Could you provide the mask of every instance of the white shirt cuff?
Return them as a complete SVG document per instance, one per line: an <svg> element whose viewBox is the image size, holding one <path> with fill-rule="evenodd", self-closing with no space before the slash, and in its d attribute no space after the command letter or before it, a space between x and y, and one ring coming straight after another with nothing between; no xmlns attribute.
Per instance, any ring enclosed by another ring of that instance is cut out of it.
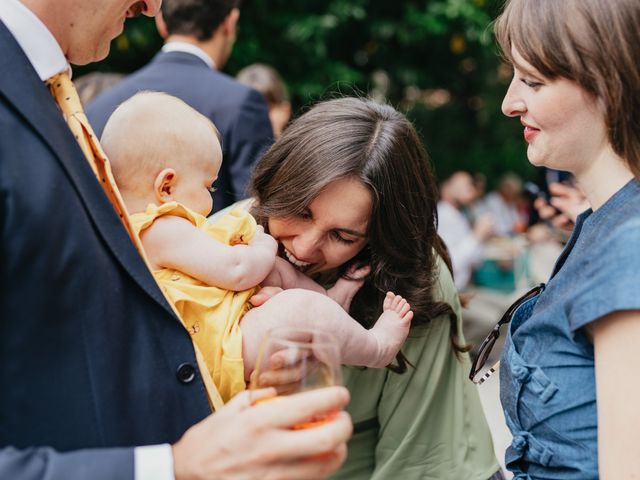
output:
<svg viewBox="0 0 640 480"><path fill-rule="evenodd" d="M139 447L134 448L134 467L135 471L134 480L175 480L174 473L172 448L169 444L156 445Z"/></svg>

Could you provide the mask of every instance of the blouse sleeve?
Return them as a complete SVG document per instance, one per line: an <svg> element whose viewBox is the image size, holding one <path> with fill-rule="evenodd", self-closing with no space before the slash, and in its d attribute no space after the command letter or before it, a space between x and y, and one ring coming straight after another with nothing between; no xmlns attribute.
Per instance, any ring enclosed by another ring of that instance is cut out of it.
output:
<svg viewBox="0 0 640 480"><path fill-rule="evenodd" d="M621 225L601 239L596 254L584 259L583 274L583 281L576 283L576 295L569 303L568 317L571 330L576 331L593 321L616 311L640 309L640 219L635 219Z"/></svg>

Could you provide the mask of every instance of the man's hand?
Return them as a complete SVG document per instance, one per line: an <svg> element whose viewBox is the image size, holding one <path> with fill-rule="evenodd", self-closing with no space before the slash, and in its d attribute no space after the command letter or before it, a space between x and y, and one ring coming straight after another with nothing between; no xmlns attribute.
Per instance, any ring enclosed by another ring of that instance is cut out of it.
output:
<svg viewBox="0 0 640 480"><path fill-rule="evenodd" d="M319 479L327 476L338 468L346 457L346 442L353 431L350 416L341 410L349 401L348 391L342 387L330 387L279 398L278 401L267 402L252 406L251 402L275 395L275 389L268 389L241 393L217 412L190 428L173 447L175 480L230 479ZM316 417L339 411L334 420L317 427L293 431L292 427Z"/></svg>

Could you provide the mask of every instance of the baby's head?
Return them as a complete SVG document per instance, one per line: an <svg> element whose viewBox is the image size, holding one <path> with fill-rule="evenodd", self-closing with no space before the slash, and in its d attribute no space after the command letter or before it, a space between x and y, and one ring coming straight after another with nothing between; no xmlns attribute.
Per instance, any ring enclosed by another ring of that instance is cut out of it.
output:
<svg viewBox="0 0 640 480"><path fill-rule="evenodd" d="M101 139L101 143L111 163L115 179L130 213L142 212L149 203L159 204L176 201L203 215L208 215L212 207L210 189L218 174L222 159L222 154L218 132L212 122L182 101L167 94L155 92L143 92L135 95L118 107L107 122Z"/></svg>

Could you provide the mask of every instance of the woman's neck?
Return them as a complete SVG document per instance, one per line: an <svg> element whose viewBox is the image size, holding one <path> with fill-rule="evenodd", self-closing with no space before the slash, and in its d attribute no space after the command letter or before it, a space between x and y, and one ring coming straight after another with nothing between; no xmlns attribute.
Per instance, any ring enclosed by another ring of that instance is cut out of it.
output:
<svg viewBox="0 0 640 480"><path fill-rule="evenodd" d="M597 210L634 177L626 162L620 157L614 153L610 146L602 152L583 170L574 172L576 178L580 186L584 192L593 210Z"/></svg>

